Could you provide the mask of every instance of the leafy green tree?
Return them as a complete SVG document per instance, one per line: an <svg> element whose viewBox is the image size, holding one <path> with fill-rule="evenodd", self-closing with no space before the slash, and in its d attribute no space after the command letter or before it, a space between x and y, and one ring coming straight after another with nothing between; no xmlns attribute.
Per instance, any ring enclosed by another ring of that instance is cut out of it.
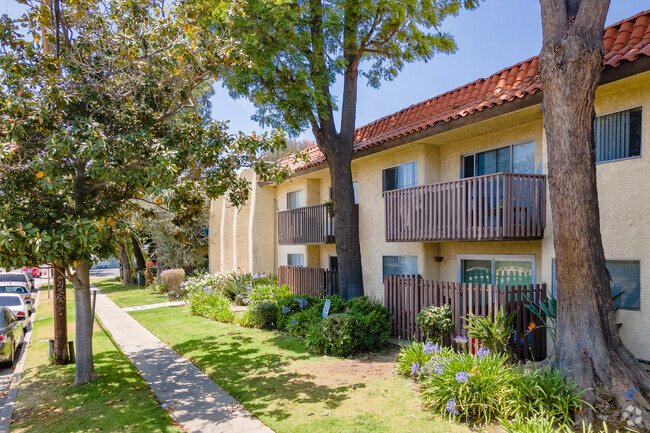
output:
<svg viewBox="0 0 650 433"><path fill-rule="evenodd" d="M543 40L539 61L544 100L542 106L547 144L549 183L557 272L557 302L556 337L551 362L586 390L583 397L589 405L578 416L590 422L594 417L594 412L606 410L610 420L613 412L628 419L630 428L645 431L650 429L650 377L620 338L611 291L611 278L607 270L600 228L599 206L597 186L594 129L595 115L594 102L603 67L603 29L610 4L610 0L541 0Z"/></svg>
<svg viewBox="0 0 650 433"><path fill-rule="evenodd" d="M439 0L427 1L407 0L365 1L349 0L250 0L245 2L230 0L214 0L210 7L190 3L188 15L201 17L201 23L215 34L229 34L237 43L244 58L235 63L224 79L232 95L248 97L257 107L256 119L263 124L286 128L292 135L310 127L320 149L327 158L332 186L340 288L343 296L349 298L363 295L362 271L359 241L358 218L354 202L353 181L351 172L359 75L365 77L371 86L378 87L381 81L393 79L408 62L431 60L434 54L454 52L455 44L451 35L437 30L447 16L457 14L461 8L475 8L479 0ZM343 91L340 101L340 121L338 129L335 123L335 112L339 107L331 89L337 79L343 80Z"/></svg>
<svg viewBox="0 0 650 433"><path fill-rule="evenodd" d="M93 260L114 254L112 227L127 201L165 191L165 205L176 212L182 220L202 213L203 198L197 190L213 198L229 191L229 200L240 204L246 197L247 185L235 175L240 166L252 166L264 177L283 176L274 166L260 160L257 155L282 145L283 137L274 133L272 138L229 134L223 124L206 120L192 96L195 89L210 80L227 62L234 62L235 47L226 39L199 31L187 16L174 14L155 1L110 1L79 0L54 2L55 8L28 3L28 12L17 21L4 16L0 19L0 244L0 266L13 267L36 263L51 263L74 284L77 340L76 381L81 383L96 379L92 357L92 320L90 307L89 272Z"/></svg>

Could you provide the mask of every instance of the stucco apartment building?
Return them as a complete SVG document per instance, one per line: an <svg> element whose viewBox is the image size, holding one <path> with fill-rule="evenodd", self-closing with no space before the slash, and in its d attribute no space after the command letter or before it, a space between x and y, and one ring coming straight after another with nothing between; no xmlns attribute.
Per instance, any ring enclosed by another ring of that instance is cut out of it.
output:
<svg viewBox="0 0 650 433"><path fill-rule="evenodd" d="M357 129L352 167L358 207L365 293L382 299L384 274L417 274L428 280L501 284L545 283L551 292L555 290L553 234L547 182L546 141L540 107L542 93L537 56L476 81L414 105ZM613 278L613 293L626 292L616 301L623 340L641 360L650 360L650 202L650 9L604 29L606 53L601 83L596 93L596 152L602 235L609 270ZM253 272L275 272L280 265L336 268L335 234L326 203L330 198L330 179L325 158L315 146L308 149L309 161L293 165L294 177L279 186L259 184L250 170L242 173L253 184L249 204L237 210L221 200L212 202L210 224L210 268L212 272L240 269Z"/></svg>

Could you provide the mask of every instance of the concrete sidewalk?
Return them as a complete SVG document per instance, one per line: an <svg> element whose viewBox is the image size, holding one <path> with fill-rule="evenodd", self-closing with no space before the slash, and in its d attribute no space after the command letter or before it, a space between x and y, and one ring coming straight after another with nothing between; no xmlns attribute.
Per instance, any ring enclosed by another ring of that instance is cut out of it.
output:
<svg viewBox="0 0 650 433"><path fill-rule="evenodd" d="M166 302L153 304L149 304L122 308L122 310L126 312L137 311L152 309L162 308L166 307L181 306L185 305L187 303L184 301L169 301L171 302Z"/></svg>
<svg viewBox="0 0 650 433"><path fill-rule="evenodd" d="M178 354L141 325L120 308L106 295L98 290L96 302L96 313L103 324L111 333L114 339L138 370L175 421L190 432L220 433L257 432L272 433L272 430L250 414L246 409L207 376L186 359Z"/></svg>

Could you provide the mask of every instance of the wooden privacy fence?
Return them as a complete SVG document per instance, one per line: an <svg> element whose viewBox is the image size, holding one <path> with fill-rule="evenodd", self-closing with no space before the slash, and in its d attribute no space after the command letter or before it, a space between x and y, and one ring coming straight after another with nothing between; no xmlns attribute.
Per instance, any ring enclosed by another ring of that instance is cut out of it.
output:
<svg viewBox="0 0 650 433"><path fill-rule="evenodd" d="M481 240L508 239L537 239L542 238L546 215L545 176L532 174L498 173L384 192L385 222L386 240L390 242L401 241Z"/></svg>
<svg viewBox="0 0 650 433"><path fill-rule="evenodd" d="M424 308L433 305L440 306L446 304L451 305L454 328L453 334L467 336L467 332L464 328L465 320L469 313L480 316L493 318L502 305L507 313L517 311L513 324L515 333L510 342L511 347L519 359L524 360L532 359L541 360L546 357L546 330L543 322L524 305L529 302L537 303L546 297L546 284L495 287L490 284L486 285L431 281L416 277L386 276L384 280L384 302L391 315L392 335L406 339L416 338L421 341L421 334L416 321L417 314ZM477 350L479 341L470 340L471 350Z"/></svg>
<svg viewBox="0 0 650 433"><path fill-rule="evenodd" d="M298 266L280 266L278 269L278 285L286 285L290 287L295 295L307 295L315 297L322 297L339 293L338 282L338 275L336 270L331 270L320 268L310 268Z"/></svg>
<svg viewBox="0 0 650 433"><path fill-rule="evenodd" d="M331 214L331 207L327 204L321 204L277 212L278 230L278 244L283 245L310 244L325 244L334 242L334 220Z"/></svg>

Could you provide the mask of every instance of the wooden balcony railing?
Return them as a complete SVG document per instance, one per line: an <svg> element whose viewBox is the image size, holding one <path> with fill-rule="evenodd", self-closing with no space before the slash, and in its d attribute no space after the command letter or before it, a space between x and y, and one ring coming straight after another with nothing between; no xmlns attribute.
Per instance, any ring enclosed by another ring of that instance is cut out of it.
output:
<svg viewBox="0 0 650 433"><path fill-rule="evenodd" d="M334 243L334 220L330 212L330 206L327 204L321 204L277 212L278 230L278 245L287 245L320 244Z"/></svg>
<svg viewBox="0 0 650 433"><path fill-rule="evenodd" d="M542 175L507 173L493 174L422 186L384 192L386 240L390 242L407 241L468 241L530 239L542 239L545 225L546 207L546 177Z"/></svg>

